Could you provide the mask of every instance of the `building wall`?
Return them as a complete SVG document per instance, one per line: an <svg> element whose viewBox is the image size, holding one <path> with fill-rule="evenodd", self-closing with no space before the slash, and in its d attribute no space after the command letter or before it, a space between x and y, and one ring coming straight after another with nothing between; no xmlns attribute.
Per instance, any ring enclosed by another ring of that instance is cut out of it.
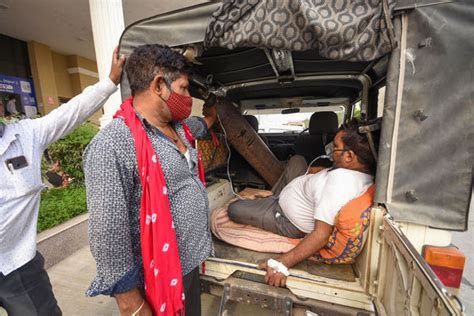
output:
<svg viewBox="0 0 474 316"><path fill-rule="evenodd" d="M54 72L57 90L57 96L62 98L71 99L74 95L71 85L71 81L70 76L67 70L68 68L68 61L66 56L54 52L52 53Z"/></svg>
<svg viewBox="0 0 474 316"><path fill-rule="evenodd" d="M79 94L85 88L98 82L98 75L97 66L96 62L80 56L75 55L71 56L68 56L67 60L68 62L68 71L70 79L71 84L72 92L75 95ZM97 125L100 125L99 118L103 115L103 110L101 109L93 114L90 121Z"/></svg>
<svg viewBox="0 0 474 316"><path fill-rule="evenodd" d="M44 115L50 112L58 106L58 100L57 89L54 70L52 52L48 46L37 42L28 42L28 49L29 57L34 83L36 88L36 92L38 103L38 109L41 114Z"/></svg>
<svg viewBox="0 0 474 316"><path fill-rule="evenodd" d="M0 35L0 73L8 76L29 78L31 77L31 73L26 42L1 34Z"/></svg>
<svg viewBox="0 0 474 316"><path fill-rule="evenodd" d="M28 55L27 43L23 41L4 35L0 34L0 77L11 77L20 78L28 80L32 79ZM3 86L0 89L1 115L4 115L4 109L9 97L14 96L16 100L16 107L18 112L27 112L31 115L35 115L36 111L34 107L29 105L34 105L35 102L31 102L25 103L19 94L15 93L11 93L11 89ZM29 111L24 107L28 105ZM3 84L2 78L0 80Z"/></svg>
<svg viewBox="0 0 474 316"><path fill-rule="evenodd" d="M39 110L42 115L47 114L61 104L59 98L64 99L69 99L80 93L87 87L97 82L98 78L97 67L96 62L77 55L67 56L52 51L48 46L41 43L32 41L28 43L28 47L29 59L39 105ZM94 114L89 120L99 126L99 119L103 114L102 109Z"/></svg>

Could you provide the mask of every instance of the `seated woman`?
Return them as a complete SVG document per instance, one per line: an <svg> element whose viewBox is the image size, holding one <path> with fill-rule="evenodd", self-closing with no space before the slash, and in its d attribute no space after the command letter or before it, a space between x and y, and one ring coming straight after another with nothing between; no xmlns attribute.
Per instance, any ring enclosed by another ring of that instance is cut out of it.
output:
<svg viewBox="0 0 474 316"><path fill-rule="evenodd" d="M306 173L308 169L304 158L298 156L292 157L285 171L273 189L273 196L251 200L240 200L229 205L228 214L231 219L238 223L252 225L274 233L292 238L304 238L295 248L279 257L278 261L272 260L261 263L260 267L267 270L265 281L269 284L282 287L286 281L287 269L314 255L327 245L333 232L336 219L340 210L351 201L362 195L372 186L376 164L366 137L358 132L358 125L354 122L343 128L335 135L332 157L334 161L334 167L321 170L309 170L317 173ZM335 236L336 241L343 234L339 234Z"/></svg>

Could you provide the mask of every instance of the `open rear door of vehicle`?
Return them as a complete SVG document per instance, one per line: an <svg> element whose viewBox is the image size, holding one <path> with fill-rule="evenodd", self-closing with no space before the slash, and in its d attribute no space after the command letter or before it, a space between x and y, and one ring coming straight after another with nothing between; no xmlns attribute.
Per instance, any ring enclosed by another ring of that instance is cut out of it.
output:
<svg viewBox="0 0 474 316"><path fill-rule="evenodd" d="M381 252L378 258L377 289L370 292L374 295L379 314L385 315L463 315L462 305L456 297L450 294L419 253L421 247L431 243L423 241L416 249L403 232L408 224L440 231L467 231L473 179L473 145L472 138L474 134L472 97L474 89L472 83L472 69L465 66L467 61L472 60L474 45L472 34L472 23L474 12L472 1L426 0L397 0L393 16L394 32L398 45L390 54L386 79L386 87L376 180L375 202L385 207L389 215L384 216L382 225ZM440 246L449 246L450 238L439 237ZM415 234L410 234L410 239L423 239Z"/></svg>
<svg viewBox="0 0 474 316"><path fill-rule="evenodd" d="M402 232L396 223L387 214L383 220L383 228L381 254L379 258L379 270L376 293L376 306L380 315L463 315L463 306L457 297L450 294Z"/></svg>

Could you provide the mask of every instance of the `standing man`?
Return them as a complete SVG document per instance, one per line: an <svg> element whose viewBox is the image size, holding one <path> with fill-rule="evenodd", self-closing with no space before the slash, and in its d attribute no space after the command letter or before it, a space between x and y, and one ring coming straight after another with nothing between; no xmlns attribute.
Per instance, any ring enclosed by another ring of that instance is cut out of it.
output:
<svg viewBox="0 0 474 316"><path fill-rule="evenodd" d="M84 152L84 161L88 208L90 212L89 225L90 248L97 264L97 275L86 293L90 296L102 294L114 296L122 315L175 315L184 309L187 316L201 314L200 295L199 266L212 252L212 242L208 224L209 204L202 177L203 173L199 163L199 157L192 138L204 137L217 118L215 106L205 109L204 118L191 117L192 99L188 91L188 69L184 57L168 47L157 45L139 46L128 58L125 68L130 85L132 96L123 102L113 121L96 136Z"/></svg>
<svg viewBox="0 0 474 316"><path fill-rule="evenodd" d="M44 117L32 120L26 119L7 125L0 123L0 305L12 316L61 315L47 274L44 268L44 258L36 250L36 229L41 193L43 186L41 178L41 158L44 151L50 144L64 136L80 125L103 105L110 95L116 91L116 86L120 81L124 57L117 59L115 50L109 77L90 87L64 105L56 109Z"/></svg>

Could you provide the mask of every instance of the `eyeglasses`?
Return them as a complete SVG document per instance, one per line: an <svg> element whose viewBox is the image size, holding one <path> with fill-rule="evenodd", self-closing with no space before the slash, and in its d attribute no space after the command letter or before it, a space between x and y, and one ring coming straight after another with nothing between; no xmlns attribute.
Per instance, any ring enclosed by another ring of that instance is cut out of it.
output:
<svg viewBox="0 0 474 316"><path fill-rule="evenodd" d="M333 152L342 151L340 152L350 151L350 149L345 148L343 149L333 149L332 152Z"/></svg>
<svg viewBox="0 0 474 316"><path fill-rule="evenodd" d="M345 152L345 151L349 151L351 150L347 148L337 149L334 148L334 142L332 142L328 145L330 147L328 148L327 148L331 153L334 152L340 151Z"/></svg>

